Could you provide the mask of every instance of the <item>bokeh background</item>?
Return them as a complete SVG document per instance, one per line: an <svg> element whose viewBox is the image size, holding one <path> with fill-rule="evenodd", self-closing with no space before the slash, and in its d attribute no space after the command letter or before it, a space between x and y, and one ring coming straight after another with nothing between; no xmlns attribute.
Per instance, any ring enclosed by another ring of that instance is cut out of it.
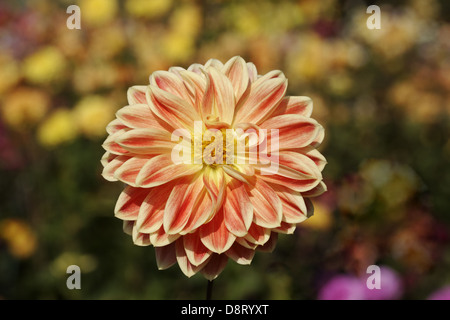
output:
<svg viewBox="0 0 450 320"><path fill-rule="evenodd" d="M365 1L311 0L256 1L198 0L77 0L69 1L2 1L0 5L0 299L201 299L205 298L206 280L200 275L187 279L176 266L164 271L157 271L153 248L134 246L130 237L122 232L122 222L114 217L114 204L123 186L105 181L101 176L102 143L106 136L105 127L119 108L126 105L126 89L132 85L147 84L150 73L176 65L184 67L216 58L225 61L237 54L254 63L261 74L279 68L289 79L288 94L311 96L314 102L313 116L326 128L326 138L321 150L329 162L323 174L329 191L315 200L315 215L299 226L294 235L279 237L278 246L272 254L257 253L251 266L241 266L231 261L220 277L215 280L213 299L280 299L363 298L358 281L365 281L367 266L375 264L389 271L382 274L386 299L426 299L450 284L450 138L450 2L446 0ZM81 30L68 30L66 9L71 3L81 7ZM366 9L371 3L381 7L381 30L368 30ZM81 290L68 290L66 268L73 263L81 268Z"/></svg>

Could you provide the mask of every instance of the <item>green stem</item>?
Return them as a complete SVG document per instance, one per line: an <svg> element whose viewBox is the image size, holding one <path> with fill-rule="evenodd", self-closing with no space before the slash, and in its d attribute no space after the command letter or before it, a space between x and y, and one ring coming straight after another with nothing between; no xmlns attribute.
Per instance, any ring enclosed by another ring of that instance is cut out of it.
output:
<svg viewBox="0 0 450 320"><path fill-rule="evenodd" d="M213 282L215 280L208 280L206 296L206 300L211 300L212 296Z"/></svg>

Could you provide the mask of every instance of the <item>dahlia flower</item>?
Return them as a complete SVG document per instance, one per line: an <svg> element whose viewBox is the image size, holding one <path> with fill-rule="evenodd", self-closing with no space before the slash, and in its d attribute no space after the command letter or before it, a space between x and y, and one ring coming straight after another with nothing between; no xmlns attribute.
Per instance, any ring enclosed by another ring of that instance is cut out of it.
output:
<svg viewBox="0 0 450 320"><path fill-rule="evenodd" d="M250 264L256 250L271 251L275 246L278 233L293 233L297 225L312 214L313 208L309 199L326 191L321 172L326 163L325 159L316 149L324 137L324 128L311 118L312 102L307 96L286 96L287 80L281 71L272 71L264 75L258 75L255 65L244 61L241 57L235 57L224 63L211 58L205 65L193 64L188 69L173 67L166 71L158 71L151 74L149 86L132 86L128 92L128 105L117 112L116 117L107 127L108 136L103 145L106 152L102 159L104 178L110 181L121 181L126 185L115 206L115 216L123 221L124 231L131 235L135 245L154 246L158 269L165 269L176 263L188 278L200 271L209 280L216 278L224 268L229 258L240 264Z"/></svg>

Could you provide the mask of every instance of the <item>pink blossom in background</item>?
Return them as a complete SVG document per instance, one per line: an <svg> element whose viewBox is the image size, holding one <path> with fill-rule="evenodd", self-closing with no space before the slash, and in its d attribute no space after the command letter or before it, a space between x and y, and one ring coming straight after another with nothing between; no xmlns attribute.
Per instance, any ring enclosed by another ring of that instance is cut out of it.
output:
<svg viewBox="0 0 450 320"><path fill-rule="evenodd" d="M399 299L403 292L403 286L402 281L399 275L396 271L389 267L385 266L380 266L380 275L381 273L380 284L381 284L380 289L370 289L365 286L365 294L367 300L392 300Z"/></svg>
<svg viewBox="0 0 450 320"><path fill-rule="evenodd" d="M450 300L450 285L446 286L445 286L440 289L437 290L430 294L430 296L426 299L429 300Z"/></svg>
<svg viewBox="0 0 450 320"><path fill-rule="evenodd" d="M403 291L403 284L400 275L395 271L389 267L385 266L380 266L380 288L369 289L367 286L367 280L372 274L368 274L361 277L345 274L336 275L323 285L319 291L318 298L320 300L393 300L401 298ZM450 295L450 289L448 294Z"/></svg>
<svg viewBox="0 0 450 320"><path fill-rule="evenodd" d="M337 275L329 280L320 290L318 296L318 300L365 300L365 286L363 282L358 278L354 276L348 275Z"/></svg>

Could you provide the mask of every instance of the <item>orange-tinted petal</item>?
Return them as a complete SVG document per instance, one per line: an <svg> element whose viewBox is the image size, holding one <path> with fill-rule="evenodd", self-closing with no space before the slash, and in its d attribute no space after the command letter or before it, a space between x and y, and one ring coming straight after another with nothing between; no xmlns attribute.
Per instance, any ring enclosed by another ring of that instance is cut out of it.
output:
<svg viewBox="0 0 450 320"><path fill-rule="evenodd" d="M184 176L193 174L197 172L202 168L201 164L197 165L175 164L172 160L170 154L163 154L156 156L142 166L141 167L136 179L136 184L140 186L145 188L157 186L163 184L176 178Z"/></svg>
<svg viewBox="0 0 450 320"><path fill-rule="evenodd" d="M233 243L236 237L231 233L230 233L225 224L224 216L222 208L215 215L210 222L200 227L200 235L202 243L210 250L216 253L222 253L229 249Z"/></svg>
<svg viewBox="0 0 450 320"><path fill-rule="evenodd" d="M161 247L155 247L155 254L156 258L157 266L159 270L164 270L170 267L176 263L177 262L175 248L175 243L174 243L169 244L169 245Z"/></svg>
<svg viewBox="0 0 450 320"><path fill-rule="evenodd" d="M223 206L223 211L226 228L237 237L242 237L246 235L253 219L253 207L244 184L237 180L232 180L227 184L226 193L226 197Z"/></svg>
<svg viewBox="0 0 450 320"><path fill-rule="evenodd" d="M155 71L150 77L150 85L157 87L178 97L183 100L188 101L192 103L192 98L189 93L185 84L181 77L177 76L174 72L162 71Z"/></svg>
<svg viewBox="0 0 450 320"><path fill-rule="evenodd" d="M321 172L313 161L305 155L296 152L288 151L283 151L276 155L272 154L273 161L278 161L278 167L273 168L258 166L262 173L258 175L258 177L268 182L286 186L295 191L304 192L310 190L319 184L322 178Z"/></svg>
<svg viewBox="0 0 450 320"><path fill-rule="evenodd" d="M273 117L285 114L291 114L300 115L306 117L310 117L312 113L313 107L313 103L311 98L304 96L288 96L284 97L274 112L271 116Z"/></svg>
<svg viewBox="0 0 450 320"><path fill-rule="evenodd" d="M259 246L263 245L269 240L270 236L270 229L264 228L253 223L249 229L248 233L247 234L243 239L244 239L250 243L255 245L259 245ZM241 241L237 241L243 246L248 247L245 242ZM239 239L237 240L241 239L243 238L237 238Z"/></svg>
<svg viewBox="0 0 450 320"><path fill-rule="evenodd" d="M241 57L237 56L229 60L224 66L222 71L230 80L234 90L235 101L238 102L244 94L250 87L250 81L249 77L248 70L246 63Z"/></svg>
<svg viewBox="0 0 450 320"><path fill-rule="evenodd" d="M190 277L197 273L197 272L201 270L206 262L197 266L193 265L189 260L186 253L184 245L184 242L182 238L181 238L176 241L175 245L176 251L176 256L178 264L183 273L188 277Z"/></svg>
<svg viewBox="0 0 450 320"><path fill-rule="evenodd" d="M237 262L238 264L245 265L249 265L251 262L254 256L255 252L253 249L249 249L243 246L236 242L231 246L232 247L228 250L227 250L225 254L230 258Z"/></svg>
<svg viewBox="0 0 450 320"><path fill-rule="evenodd" d="M203 263L210 257L211 253L209 249L204 246L200 239L198 231L193 233L187 234L183 236L183 242L187 257L191 264L197 266Z"/></svg>
<svg viewBox="0 0 450 320"><path fill-rule="evenodd" d="M117 120L125 126L129 128L148 128L164 130L171 131L171 128L164 123L163 121L153 114L148 104L137 104L128 106L122 108L116 112Z"/></svg>
<svg viewBox="0 0 450 320"><path fill-rule="evenodd" d="M205 188L203 188L198 195L193 206L187 222L182 231L180 231L181 234L185 234L189 233L198 228L210 220L217 210L214 206L214 204L210 196Z"/></svg>
<svg viewBox="0 0 450 320"><path fill-rule="evenodd" d="M136 220L138 216L140 208L142 203L149 193L149 189L137 188L127 186L122 192L119 197L116 203L115 210L115 216L120 219L125 220Z"/></svg>
<svg viewBox="0 0 450 320"><path fill-rule="evenodd" d="M184 177L179 179L172 190L166 204L163 221L164 230L170 234L176 234L183 230L187 223L194 207L198 196L201 192L203 188L203 184L202 175Z"/></svg>
<svg viewBox="0 0 450 320"><path fill-rule="evenodd" d="M206 279L210 280L211 281L215 279L224 269L225 268L228 261L228 257L224 254L212 254L211 258L210 258L206 264L200 271Z"/></svg>
<svg viewBox="0 0 450 320"><path fill-rule="evenodd" d="M262 129L272 130L273 129L278 130L278 138L279 150L305 147L314 141L320 130L320 125L314 120L300 115L287 114L273 117L272 117L260 124ZM268 132L269 144L271 135Z"/></svg>
<svg viewBox="0 0 450 320"><path fill-rule="evenodd" d="M209 80L209 84L214 94L213 97L213 108L211 113L219 117L219 121L231 124L233 118L235 105L235 101L234 90L232 85L230 81L225 75L214 68L210 68L208 71Z"/></svg>
<svg viewBox="0 0 450 320"><path fill-rule="evenodd" d="M134 87L129 88L127 92L127 96L129 105L140 104L147 104L146 95L147 86L132 86Z"/></svg>
<svg viewBox="0 0 450 320"><path fill-rule="evenodd" d="M168 198L171 192L174 187L175 181L174 182L165 184L161 186L149 189L143 189L145 190L149 190L146 198L142 202L137 220L137 226L140 232L147 233L152 233L158 231L162 225L165 206Z"/></svg>
<svg viewBox="0 0 450 320"><path fill-rule="evenodd" d="M132 232L132 236L133 242L135 245L142 246L147 246L151 244L150 238L149 234L139 232L136 226L136 223L134 223Z"/></svg>
<svg viewBox="0 0 450 320"><path fill-rule="evenodd" d="M177 240L180 236L179 234L170 234L166 233L162 225L157 231L150 234L150 241L153 246L156 247L166 246Z"/></svg>
<svg viewBox="0 0 450 320"><path fill-rule="evenodd" d="M200 116L192 105L188 102L173 94L163 90L155 86L149 86L147 92L147 99L150 107L154 114L171 126L174 129L192 129L193 131L194 122L201 120Z"/></svg>
<svg viewBox="0 0 450 320"><path fill-rule="evenodd" d="M278 237L278 233L274 232L269 232L269 236L267 241L261 246L259 246L256 248L258 251L267 252L271 252L275 249Z"/></svg>
<svg viewBox="0 0 450 320"><path fill-rule="evenodd" d="M114 174L115 178L132 186L139 187L136 183L136 179L142 168L151 160L150 156L145 156L139 157L135 156L130 158L126 161L116 170Z"/></svg>
<svg viewBox="0 0 450 320"><path fill-rule="evenodd" d="M125 162L131 158L130 156L117 156L108 152L105 154L108 154L107 158L103 158L103 163L104 169L103 167L102 175L106 180L111 181L118 181L118 180L114 175L116 170Z"/></svg>
<svg viewBox="0 0 450 320"><path fill-rule="evenodd" d="M158 129L154 128L140 128L130 130L120 135L116 140L120 147L134 154L158 154L167 152L168 154L173 149L176 144L171 140L171 133L165 130Z"/></svg>
<svg viewBox="0 0 450 320"><path fill-rule="evenodd" d="M251 186L247 186L251 202L253 206L253 219L254 223L262 227L269 228L274 228L279 226L281 222L282 218L282 204L278 196L274 190L267 183L260 179L256 178Z"/></svg>
<svg viewBox="0 0 450 320"><path fill-rule="evenodd" d="M287 85L287 81L285 77L279 77L274 75L274 79L269 76L265 76L258 79L251 84L250 92L245 101L240 102L235 116L234 123L250 123L259 124L269 117L278 105L286 92Z"/></svg>

